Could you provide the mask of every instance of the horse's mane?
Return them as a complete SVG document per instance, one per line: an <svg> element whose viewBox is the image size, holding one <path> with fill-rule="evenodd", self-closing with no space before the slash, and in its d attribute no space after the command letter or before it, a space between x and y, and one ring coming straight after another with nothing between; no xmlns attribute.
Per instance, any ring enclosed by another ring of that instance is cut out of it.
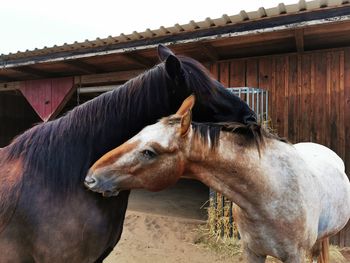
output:
<svg viewBox="0 0 350 263"><path fill-rule="evenodd" d="M41 182L53 191L68 191L82 182L89 167L106 152L130 138L146 125L153 123L162 116L170 115L171 111L175 111L181 102L174 103L173 92L177 88L167 75L164 63L160 63L151 69L127 82L119 88L98 97L73 109L65 115L55 120L39 124L28 130L13 140L11 144L5 148L7 160L22 158L24 167L25 179L35 182ZM215 99L213 86L217 84L210 78L208 73L203 66L193 59L179 56L183 69L184 82L193 90L187 92L190 93L194 92L198 98L204 96L211 99L206 102L221 105ZM168 105L171 101L174 105Z"/></svg>
<svg viewBox="0 0 350 263"><path fill-rule="evenodd" d="M208 145L215 150L219 143L220 132L227 132L239 135L241 144L247 147L256 146L260 155L260 149L264 146L265 138L269 138L288 143L286 139L280 137L267 129L260 124L256 123L251 123L245 124L234 122L221 122L217 123L207 122L206 123L192 122L193 133L194 132L193 136L199 138L204 145ZM170 125L178 124L181 122L181 118L175 115L171 117L162 119L163 122Z"/></svg>

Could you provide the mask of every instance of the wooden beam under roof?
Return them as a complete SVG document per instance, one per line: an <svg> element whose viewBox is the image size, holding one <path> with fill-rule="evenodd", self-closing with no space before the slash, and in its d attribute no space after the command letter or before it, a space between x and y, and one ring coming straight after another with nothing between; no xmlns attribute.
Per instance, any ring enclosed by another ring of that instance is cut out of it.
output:
<svg viewBox="0 0 350 263"><path fill-rule="evenodd" d="M303 52L304 50L304 29L302 28L298 29L296 29L295 32L295 38L296 48L298 52Z"/></svg>
<svg viewBox="0 0 350 263"><path fill-rule="evenodd" d="M5 76L1 76L0 74L0 82L9 82L17 80L11 77Z"/></svg>
<svg viewBox="0 0 350 263"><path fill-rule="evenodd" d="M22 82L17 81L16 82L0 83L0 91L3 91L16 90L20 89L21 83Z"/></svg>
<svg viewBox="0 0 350 263"><path fill-rule="evenodd" d="M103 70L97 66L95 65L90 64L79 60L68 60L64 62L64 63L74 68L75 69L79 70L81 72L89 74L92 73L99 73L103 72Z"/></svg>
<svg viewBox="0 0 350 263"><path fill-rule="evenodd" d="M80 86L85 87L97 85L112 85L118 83L123 83L143 73L146 70L134 70L130 71L122 71L106 73L97 74L93 74L78 76L74 77L74 86ZM4 81L9 81L8 82L0 83L0 91L16 90L20 89L21 85L23 85L24 81L19 81L7 80L9 77L4 77ZM2 76L0 76L1 81Z"/></svg>
<svg viewBox="0 0 350 263"><path fill-rule="evenodd" d="M75 77L74 82L75 85L88 86L104 84L110 84L121 83L129 80L130 79L135 77L144 72L144 70L134 70L130 71L122 71L106 73L98 74L94 74L79 76Z"/></svg>
<svg viewBox="0 0 350 263"><path fill-rule="evenodd" d="M251 35L245 35L228 38L218 39L214 41L211 41L213 47L217 49L219 49L223 46L228 46L228 45L232 46L241 45L249 45L253 43L261 43L261 42L277 40L292 38L294 37L294 31L292 30L285 29L285 30L270 32L264 32L258 33Z"/></svg>
<svg viewBox="0 0 350 263"><path fill-rule="evenodd" d="M54 75L54 74L46 72L46 71L41 70L33 68L29 66L22 66L18 67L15 67L11 68L12 70L24 73L31 75L35 77L44 78L53 77Z"/></svg>
<svg viewBox="0 0 350 263"><path fill-rule="evenodd" d="M135 63L143 67L148 68L152 67L154 64L152 60L146 58L139 54L135 53L124 53L126 54L122 54L122 58L123 57L133 63Z"/></svg>
<svg viewBox="0 0 350 263"><path fill-rule="evenodd" d="M199 46L200 48L205 54L209 59L211 62L215 62L219 60L220 58L216 49L209 43L201 43Z"/></svg>
<svg viewBox="0 0 350 263"><path fill-rule="evenodd" d="M338 22L321 25L313 25L308 27L304 27L304 32L305 36L310 35L330 34L333 33L344 33L348 31L350 31L350 23L347 19L346 21L340 21Z"/></svg>

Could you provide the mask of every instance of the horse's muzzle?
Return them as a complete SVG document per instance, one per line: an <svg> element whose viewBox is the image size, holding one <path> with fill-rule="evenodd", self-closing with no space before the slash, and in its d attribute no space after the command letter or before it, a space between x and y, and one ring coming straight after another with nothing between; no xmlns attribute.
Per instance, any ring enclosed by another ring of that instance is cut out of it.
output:
<svg viewBox="0 0 350 263"><path fill-rule="evenodd" d="M96 178L92 172L89 172L87 176L85 178L84 184L89 190L100 193L105 197L116 196L119 194L120 190L118 189L114 189L113 186L110 182L102 180L102 181Z"/></svg>
<svg viewBox="0 0 350 263"><path fill-rule="evenodd" d="M92 190L94 189L94 186L95 188L97 184L97 180L91 175L87 175L85 178L84 185L85 183L85 186Z"/></svg>

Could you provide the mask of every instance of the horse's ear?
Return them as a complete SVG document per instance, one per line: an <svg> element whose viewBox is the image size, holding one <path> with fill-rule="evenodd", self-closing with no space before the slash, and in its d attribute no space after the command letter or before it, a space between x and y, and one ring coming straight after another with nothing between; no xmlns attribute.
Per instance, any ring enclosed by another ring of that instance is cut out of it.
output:
<svg viewBox="0 0 350 263"><path fill-rule="evenodd" d="M192 94L184 100L182 104L176 113L176 115L181 116L181 117L187 113L188 111L192 110L193 107L195 103L195 96Z"/></svg>
<svg viewBox="0 0 350 263"><path fill-rule="evenodd" d="M182 67L181 63L178 58L174 55L169 55L165 62L165 65L166 71L169 77L176 82L177 82L181 79L182 73Z"/></svg>
<svg viewBox="0 0 350 263"><path fill-rule="evenodd" d="M171 50L165 46L161 44L159 44L157 49L159 58L162 62L165 61L165 68L168 75L171 79L177 82L178 82L181 77L182 69L181 63L179 60Z"/></svg>
<svg viewBox="0 0 350 263"><path fill-rule="evenodd" d="M180 133L181 136L186 136L189 131L191 126L192 116L192 109L194 105L195 101L195 97L196 96L192 95L187 98L186 98L177 112L176 115L181 116L181 120Z"/></svg>
<svg viewBox="0 0 350 263"><path fill-rule="evenodd" d="M181 120L180 135L183 137L187 135L190 130L192 118L192 112L190 108L183 116L182 114Z"/></svg>
<svg viewBox="0 0 350 263"><path fill-rule="evenodd" d="M168 48L165 46L161 44L159 44L157 48L158 56L161 62L165 61L170 55L175 56L173 52Z"/></svg>

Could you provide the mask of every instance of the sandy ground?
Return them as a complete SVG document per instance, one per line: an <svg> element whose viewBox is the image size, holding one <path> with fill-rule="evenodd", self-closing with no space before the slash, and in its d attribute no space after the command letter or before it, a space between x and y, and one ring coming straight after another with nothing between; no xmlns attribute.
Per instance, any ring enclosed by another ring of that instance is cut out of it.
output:
<svg viewBox="0 0 350 263"><path fill-rule="evenodd" d="M193 220L186 220L179 218L169 217L129 211L127 215L124 227L124 232L121 240L116 248L105 262L110 263L118 262L129 263L141 262L144 263L162 263L167 262L171 263L190 262L196 263L211 262L220 262L224 263L233 261L228 260L206 249L195 244L196 239L198 235L195 230L200 222Z"/></svg>
<svg viewBox="0 0 350 263"><path fill-rule="evenodd" d="M104 262L109 263L113 263L117 262L126 263L142 262L143 263L174 263L191 262L195 263L214 262L233 262L207 249L203 246L199 246L196 242L199 236L198 228L201 224L205 224L206 216L206 210L199 208L208 200L208 188L198 182L185 180L182 180L174 187L158 193L153 193L145 191L133 191L130 197L129 205L124 226L124 230L120 241L115 249L111 254Z"/></svg>
<svg viewBox="0 0 350 263"><path fill-rule="evenodd" d="M129 207L126 216L123 233L120 241L112 253L104 262L109 263L201 263L209 262L212 263L234 263L243 262L242 257L238 255L230 258L207 248L202 244L198 244L198 240L200 235L198 230L199 226L205 224L206 216L206 210L200 208L208 197L208 189L198 182L182 181L174 187L159 193L152 193L144 191L133 191L130 198ZM281 262L279 261L270 259L266 262ZM350 262L350 253L348 250L349 258L348 262Z"/></svg>

